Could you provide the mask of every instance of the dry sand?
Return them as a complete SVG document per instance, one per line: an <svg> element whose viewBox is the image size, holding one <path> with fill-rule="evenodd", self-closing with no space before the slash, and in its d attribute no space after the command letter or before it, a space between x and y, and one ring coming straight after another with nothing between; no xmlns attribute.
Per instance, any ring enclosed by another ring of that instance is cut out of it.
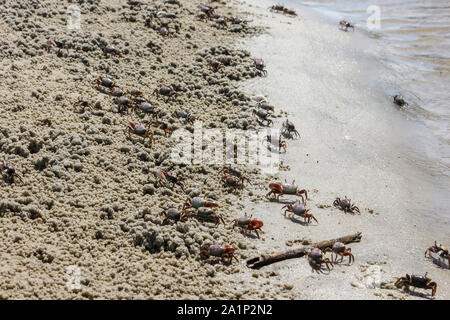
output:
<svg viewBox="0 0 450 320"><path fill-rule="evenodd" d="M245 236L230 227L231 221L246 212L243 207L253 201L263 206L267 183L275 177L261 176L257 169L240 168L254 185L237 193L221 185L219 172L221 165L175 165L168 159L174 142L156 128L154 145L144 144L140 138L129 139L124 131L129 121L145 121L148 117L119 113L113 98L97 90L92 82L100 77L109 76L124 90L140 89L155 105L161 119L173 127L193 130L193 126L173 117L173 111L190 110L205 128L234 128L251 130L260 127L251 114L251 97L240 89L239 81L259 77L250 53L236 47L236 39L260 34L264 28L256 26L235 26L223 29L212 21L204 22L196 18L201 1L181 1L181 5L159 1L133 8L121 1L84 2L78 5L81 10L81 30L68 30L66 24L68 2L27 0L19 2L2 0L1 42L0 133L0 151L2 160L13 164L26 184L1 182L2 197L0 204L0 299L285 299L318 297L315 290L307 291L310 284L297 281L293 292L293 278L280 276L280 271L269 268L254 271L245 267L245 259L259 254L262 250L283 249L284 236L274 242L278 229L269 226L273 219L267 218L261 240ZM163 225L159 213L165 208L181 205L188 196L206 196L220 204L219 211L227 225L215 226L193 220ZM240 262L228 266L211 259L205 262L199 258L200 245L224 242L237 248L236 255ZM151 12L163 10L177 14L168 26L174 37L166 38L144 25ZM154 172L167 169L175 171L184 184L186 191L154 186ZM152 96L152 91L162 85L172 85L178 94L174 103ZM248 18L228 2L214 4L217 13ZM46 41L52 37L65 42L69 49L46 51ZM95 105L94 109L81 112L72 105L81 97ZM226 64L221 72L214 73L206 64L212 56ZM121 57L104 54L99 46L112 44L123 53ZM317 279L304 259L292 262L302 268L310 281ZM74 265L80 273L80 287L70 287ZM313 241L329 238L327 234L315 235ZM400 299L408 296L393 290ZM345 286L353 290L347 281Z"/></svg>

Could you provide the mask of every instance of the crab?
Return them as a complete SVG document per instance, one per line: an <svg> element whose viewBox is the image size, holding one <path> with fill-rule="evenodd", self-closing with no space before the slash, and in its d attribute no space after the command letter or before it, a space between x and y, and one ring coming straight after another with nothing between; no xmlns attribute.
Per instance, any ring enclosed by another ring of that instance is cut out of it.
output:
<svg viewBox="0 0 450 320"><path fill-rule="evenodd" d="M224 67L224 66L221 62L214 58L208 60L208 66L215 72L219 71L220 69Z"/></svg>
<svg viewBox="0 0 450 320"><path fill-rule="evenodd" d="M3 175L5 181L9 183L13 183L15 182L15 178L18 178L22 184L24 183L20 175L16 172L15 167L8 163L3 163L0 168Z"/></svg>
<svg viewBox="0 0 450 320"><path fill-rule="evenodd" d="M307 191L304 189L299 190L298 184L297 186L294 179L292 183L287 183L286 179L284 183L280 182L270 183L269 185L270 191L266 194L266 198L269 198L270 195L273 195L272 200L276 200L279 201L279 197L282 195L295 195L301 197L303 205L304 203L305 205L305 198L308 200ZM306 194L304 199L303 194Z"/></svg>
<svg viewBox="0 0 450 320"><path fill-rule="evenodd" d="M270 11L280 12L284 12L284 11L286 8L285 9L284 5L279 4L273 5L269 7Z"/></svg>
<svg viewBox="0 0 450 320"><path fill-rule="evenodd" d="M393 98L394 103L399 106L401 107L408 106L408 104L400 94L396 94Z"/></svg>
<svg viewBox="0 0 450 320"><path fill-rule="evenodd" d="M395 283L396 288L406 287L407 290L409 290L409 286L411 286L424 289L431 289L432 291L432 296L434 296L436 292L437 286L436 282L433 282L432 279L431 279L427 277L427 273L423 276L405 274L407 275L404 277L400 277Z"/></svg>
<svg viewBox="0 0 450 320"><path fill-rule="evenodd" d="M446 259L448 260L449 268L450 266L450 258L449 249L442 246L442 244L437 245L437 242L435 241L434 245L428 248L427 249L425 252L425 257L426 257L428 253L428 257L432 257L431 254L432 253L433 253L437 254L440 258L441 259Z"/></svg>
<svg viewBox="0 0 450 320"><path fill-rule="evenodd" d="M143 143L145 143L145 139L148 137L150 139L150 143L154 142L153 141L153 133L147 128L143 125L139 123L133 122L129 122L128 126L127 126L126 130L128 133L129 138L131 139L131 134L134 134L143 137Z"/></svg>
<svg viewBox="0 0 450 320"><path fill-rule="evenodd" d="M123 95L124 95L124 91L120 88L116 86L114 86L110 88L109 96L110 95L115 97L119 97Z"/></svg>
<svg viewBox="0 0 450 320"><path fill-rule="evenodd" d="M168 97L167 102L171 99L175 99L177 95L176 91L171 87L167 86L161 86L161 87L156 89L153 91L153 95L155 95L158 97L161 95Z"/></svg>
<svg viewBox="0 0 450 320"><path fill-rule="evenodd" d="M286 142L282 140L281 139L281 135L277 137L276 136L268 135L266 137L266 141L271 145L277 146L279 150L280 153L282 148L284 149L284 152L286 152ZM278 142L278 143L275 142L279 141Z"/></svg>
<svg viewBox="0 0 450 320"><path fill-rule="evenodd" d="M344 200L343 198L342 200L338 197L333 203L334 206L339 208L345 212L355 213L353 212L355 211L359 213L361 213L360 212L359 208L355 205L351 203L351 199L347 199L346 195Z"/></svg>
<svg viewBox="0 0 450 320"><path fill-rule="evenodd" d="M266 102L268 101L262 100L257 103L258 107L264 110L274 112L274 106L269 104L269 103Z"/></svg>
<svg viewBox="0 0 450 320"><path fill-rule="evenodd" d="M164 135L165 137L169 136L173 133L173 129L165 122L157 120L155 120L151 122L151 124L159 128L164 131Z"/></svg>
<svg viewBox="0 0 450 320"><path fill-rule="evenodd" d="M346 248L346 246L341 242L335 242L332 247L333 248L327 248L326 247L325 252L331 252L332 256L333 262L336 262L338 258L339 255L341 258L340 262L342 263L343 260L345 256L349 256L349 260L348 263L351 264L353 260L354 263L354 257L352 253L351 252L351 248ZM333 254L335 254L335 257L333 257Z"/></svg>
<svg viewBox="0 0 450 320"><path fill-rule="evenodd" d="M65 42L58 40L54 38L51 38L47 40L46 44L47 52L51 52L50 51L53 46L56 46L58 49L58 57L61 53L61 49L66 49L66 51L68 51L69 47Z"/></svg>
<svg viewBox="0 0 450 320"><path fill-rule="evenodd" d="M270 117L270 114L267 112L263 110L259 109L257 110L255 109L251 112L259 118L260 123L266 122L267 126L274 123L273 122L269 117Z"/></svg>
<svg viewBox="0 0 450 320"><path fill-rule="evenodd" d="M163 181L171 183L172 188L176 185L180 186L184 193L184 187L183 183L179 181L177 176L175 172L169 171L170 172L162 171L157 171L159 172L155 172L156 182L157 185L163 186Z"/></svg>
<svg viewBox="0 0 450 320"><path fill-rule="evenodd" d="M317 272L322 272L322 264L325 264L329 272L330 270L330 264L332 268L333 267L333 263L328 259L330 258L326 258L324 253L323 252L323 251L318 248L314 248L309 252L308 257L308 259L310 263Z"/></svg>
<svg viewBox="0 0 450 320"><path fill-rule="evenodd" d="M115 101L117 104L119 113L121 113L125 110L128 114L128 108L131 107L133 108L134 106L131 99L127 96L123 95L115 99Z"/></svg>
<svg viewBox="0 0 450 320"><path fill-rule="evenodd" d="M164 37L171 37L173 34L173 32L169 31L170 30L166 27L164 26L159 29L160 36L161 34Z"/></svg>
<svg viewBox="0 0 450 320"><path fill-rule="evenodd" d="M170 208L166 210L163 210L160 214L160 215L165 217L165 218L162 223L163 224L164 224L170 220L183 222L187 220L187 215L181 212L174 208Z"/></svg>
<svg viewBox="0 0 450 320"><path fill-rule="evenodd" d="M208 17L209 18L208 14L202 11L200 11L197 15L198 20L205 22L208 21Z"/></svg>
<svg viewBox="0 0 450 320"><path fill-rule="evenodd" d="M228 263L231 264L234 257L238 263L239 261L234 255L235 249L225 244L221 245L217 244L212 244L214 245L203 245L200 249L200 256L203 257L209 258L210 256L219 257L223 260L228 259Z"/></svg>
<svg viewBox="0 0 450 320"><path fill-rule="evenodd" d="M82 109L81 110L83 113L86 108L87 108L91 110L93 109L92 105L93 104L83 98L79 98L77 102L75 102L73 106L76 108Z"/></svg>
<svg viewBox="0 0 450 320"><path fill-rule="evenodd" d="M101 87L111 88L115 87L115 83L109 78L107 77L100 77L95 80L94 79L94 84L98 86L98 87L103 86Z"/></svg>
<svg viewBox="0 0 450 320"><path fill-rule="evenodd" d="M354 30L354 25L353 25L349 22L348 22L345 20L341 20L339 23L339 28L344 31L348 31L349 28L351 28L353 32Z"/></svg>
<svg viewBox="0 0 450 320"><path fill-rule="evenodd" d="M199 197L195 197L191 200L190 198L187 198L183 206L183 211L184 211L189 208L192 208L197 209L201 207L206 207L213 208L218 207L218 204L209 200Z"/></svg>
<svg viewBox="0 0 450 320"><path fill-rule="evenodd" d="M281 125L283 126L282 130L282 134L293 139L295 134L299 139L300 137L300 136L299 132L295 129L295 125L290 121L287 118L286 121Z"/></svg>
<svg viewBox="0 0 450 320"><path fill-rule="evenodd" d="M236 177L239 178L243 177L246 180L250 183L250 181L245 177L243 175L239 170L235 168L230 165L229 166L225 166L220 170L219 171L220 173L224 172L223 173L231 175Z"/></svg>
<svg viewBox="0 0 450 320"><path fill-rule="evenodd" d="M189 217L193 217L202 222L210 222L215 224L215 226L217 226L222 222L225 226L225 223L221 215L215 212L215 208L205 207L200 207L196 210L194 210L189 213L188 214Z"/></svg>
<svg viewBox="0 0 450 320"><path fill-rule="evenodd" d="M293 16L297 16L297 15L296 11L292 9L284 8L283 13L283 14L287 14Z"/></svg>
<svg viewBox="0 0 450 320"><path fill-rule="evenodd" d="M113 45L105 45L107 46L102 46L100 47L105 54L106 55L110 54L113 55L117 56L122 57L122 54L119 49L115 48L115 46Z"/></svg>
<svg viewBox="0 0 450 320"><path fill-rule="evenodd" d="M241 177L237 177L231 174L224 174L226 175L222 177L222 180L226 186L227 186L235 188L235 190L244 188L244 181L250 182L248 180L248 179L242 176Z"/></svg>
<svg viewBox="0 0 450 320"><path fill-rule="evenodd" d="M266 69L265 71L265 65L263 60L259 58L260 59L252 59L254 60L254 64L257 70L260 71L261 75L266 76L267 76L268 73Z"/></svg>
<svg viewBox="0 0 450 320"><path fill-rule="evenodd" d="M221 17L216 18L215 23L219 26L223 28L224 28L228 27L227 20L227 18L223 17L219 16Z"/></svg>
<svg viewBox="0 0 450 320"><path fill-rule="evenodd" d="M247 24L248 22L248 21L241 18L233 17L233 16L229 18L229 20L231 23L232 24Z"/></svg>
<svg viewBox="0 0 450 320"><path fill-rule="evenodd" d="M214 8L206 4L204 4L200 6L200 8L201 12L205 13L208 17L211 17L215 12Z"/></svg>
<svg viewBox="0 0 450 320"><path fill-rule="evenodd" d="M140 103L135 103L134 109L146 114L151 114L153 118L156 118L158 115L154 108L154 106L149 102L145 101Z"/></svg>
<svg viewBox="0 0 450 320"><path fill-rule="evenodd" d="M305 208L304 204L298 201L297 201L293 204L289 204L282 207L282 209L287 208L284 210L284 214L286 217L286 212L290 212L298 216L303 217L305 222L310 223L312 219L316 221L318 224L318 221L313 215L308 213L311 210Z"/></svg>
<svg viewBox="0 0 450 320"><path fill-rule="evenodd" d="M185 110L174 111L173 115L178 118L184 119L185 121L190 123L193 124L196 119L191 113Z"/></svg>
<svg viewBox="0 0 450 320"><path fill-rule="evenodd" d="M132 7L136 6L141 7L139 6L143 5L143 3L139 1L135 0L127 0L127 4L131 6Z"/></svg>
<svg viewBox="0 0 450 320"><path fill-rule="evenodd" d="M260 237L258 231L262 232L261 227L263 226L263 222L259 220L255 219L252 219L252 216L247 216L247 214L244 215L246 216L233 220L233 227L231 228L239 227L243 231L247 232L251 234L254 231L259 239Z"/></svg>

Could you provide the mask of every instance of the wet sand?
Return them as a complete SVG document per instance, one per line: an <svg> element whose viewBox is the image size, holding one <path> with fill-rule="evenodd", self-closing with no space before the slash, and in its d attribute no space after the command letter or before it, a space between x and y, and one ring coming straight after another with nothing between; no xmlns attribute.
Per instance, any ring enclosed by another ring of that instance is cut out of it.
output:
<svg viewBox="0 0 450 320"><path fill-rule="evenodd" d="M7 1L2 8L6 15L1 23L2 70L0 151L2 160L13 164L26 184L1 182L0 226L0 298L7 299L273 299L326 298L365 298L388 297L411 298L397 290L369 290L352 286L355 278L367 276L369 265L393 266L383 278L390 280L393 275L427 270L443 289L448 285L447 270L438 269L422 255L431 238L420 235L405 253L396 236L388 239L393 251L387 250L371 232L393 224L386 208L393 203L376 206L364 196L364 190L349 192L361 208L372 207L379 215L369 215L365 209L361 216L346 216L334 209L313 209L320 226L303 226L283 218L278 212L280 205L266 202L263 198L268 182L279 177L269 177L252 168L239 167L254 185L237 193L221 184L220 165L175 165L170 160L170 149L176 142L165 136L162 130L154 128L155 141L151 146L138 137L128 138L124 131L129 121L147 122L149 115L119 113L114 98L97 90L92 81L109 75L123 91L138 90L155 105L160 118L175 130L181 127L193 132L193 126L172 114L182 109L189 111L208 128L257 130L259 126L251 112L251 94L241 81L257 78L258 94L267 94L273 103L294 114L294 109L276 97L268 86L273 73L271 58L254 47L251 54L236 45L236 40L261 33L263 28L248 26L222 28L213 22L203 22L196 18L200 1L183 1L181 6L157 1L142 8L133 8L120 1L97 4L81 4L81 30L67 31L66 6L54 1L43 1L39 3ZM363 242L351 246L357 260L352 267L338 267L328 275L314 275L305 258L297 259L255 271L245 267L245 260L262 252L287 248L286 241L305 237L320 241L350 232L363 231ZM162 223L161 211L172 206L180 207L189 195L207 197L220 204L218 211L226 221L226 226L195 221ZM311 140L316 119L310 119L310 129L300 126L301 140L288 143L288 152L285 161L294 170L285 177L308 176L296 166L296 148L312 148L318 141ZM241 261L228 266L213 258L206 261L199 259L200 245L224 242L238 249L235 256ZM321 180L314 174L303 180L312 200L307 206L333 201L336 189L323 186L320 181L326 181L329 172L322 168L314 172L324 172ZM231 222L246 212L262 218L265 232L259 240L231 229ZM175 13L176 17L168 26L174 37L164 38L156 29L145 27L148 12L163 10ZM174 170L184 184L186 195L179 188L157 187L153 173L160 170ZM178 94L174 102L151 95L160 85L171 85ZM248 18L228 2L215 4L217 13ZM253 64L253 57L264 57L270 76L262 79ZM46 41L52 37L65 42L68 49L46 51ZM81 97L92 103L94 109L81 111L72 105ZM99 47L113 43L123 56L105 55ZM214 72L206 64L213 57L226 64L221 72ZM405 270L414 254L419 264L414 270ZM314 167L321 154L318 149L309 165ZM445 297L445 290L438 289L438 298ZM404 235L408 237L411 229L405 229Z"/></svg>

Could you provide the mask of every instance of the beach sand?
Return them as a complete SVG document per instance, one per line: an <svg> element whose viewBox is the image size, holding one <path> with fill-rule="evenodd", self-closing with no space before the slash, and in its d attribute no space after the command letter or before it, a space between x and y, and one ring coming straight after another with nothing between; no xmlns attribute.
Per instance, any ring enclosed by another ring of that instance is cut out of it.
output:
<svg viewBox="0 0 450 320"><path fill-rule="evenodd" d="M357 183L371 175L391 175L375 165L343 188L341 175L330 181L331 164L318 168L315 161L326 162L327 153L316 149L324 134L313 134L318 118L296 118L294 106L271 89L278 76L269 64L274 60L257 45L258 37L265 29L258 17L244 11L255 9L233 2L214 3L217 13L256 20L252 24L222 28L213 21L203 22L196 17L201 1L182 1L180 5L158 1L132 8L123 1L78 4L81 11L81 30L67 30L67 4L53 1L5 1L1 6L4 16L1 23L1 77L0 160L13 164L24 181L11 184L1 180L2 198L0 204L0 299L222 299L415 298L392 287L392 280L406 273L427 271L439 285L437 298L448 298L448 270L439 269L423 257L423 252L436 238L414 230L415 220L408 223L398 237L396 224L406 215L395 207L395 195L402 194L402 203L412 197L397 190L399 175L389 178L393 185L381 194L374 191L378 185L360 187ZM150 116L119 113L114 98L96 89L93 81L106 75L124 90L139 90L153 103L161 119L175 130L183 128L192 133L194 126L172 115L179 110L189 110L207 128L258 130L259 126L251 112L251 94L267 95L272 103L289 113L290 119L299 124L300 141L288 141L288 152L283 160L293 170L281 172L280 178L295 178L309 190L311 207L321 204L330 205L336 196L350 195L363 210L360 216L345 215L334 208L313 209L320 225L304 226L283 217L278 204L263 200L269 182L280 177L261 174L258 169L240 166L240 170L253 182L238 193L222 185L220 171L222 165L180 165L172 163L169 152L176 142L156 128L153 145L136 136L131 139L124 133L129 121L146 122ZM328 275L315 275L304 257L257 270L247 269L245 259L261 254L299 246L297 239L324 240L356 231L363 231L363 242L351 246L357 262L351 266L338 266ZM227 224L216 226L193 219L162 225L161 211L172 206L180 208L188 196L208 197L219 204L218 210ZM225 242L234 247L240 262L226 265L213 258L204 261L198 256L201 245ZM245 213L253 214L265 222L261 239L246 236L230 228L232 221ZM176 19L166 19L172 37L166 38L144 24L151 11L175 12ZM160 170L175 171L186 189L155 187L154 173ZM151 95L160 85L169 85L178 93L175 102ZM260 57L265 60L269 73L267 78L260 77L251 59ZM46 41L53 37L67 44L68 49L46 51ZM375 272L387 288L367 288L365 279ZM315 22L312 16L293 22L284 17L266 12L269 18L303 24ZM226 64L219 73L208 68L207 61L213 57ZM100 46L113 44L122 53L122 57L104 54ZM94 109L81 111L73 106L81 98L90 101ZM254 36L251 54L237 41ZM334 154L342 165L352 152L350 148ZM350 166L341 168L340 175L351 170ZM307 165L300 168L299 153ZM382 203L387 192L392 199ZM366 208L372 208L376 214L369 214Z"/></svg>

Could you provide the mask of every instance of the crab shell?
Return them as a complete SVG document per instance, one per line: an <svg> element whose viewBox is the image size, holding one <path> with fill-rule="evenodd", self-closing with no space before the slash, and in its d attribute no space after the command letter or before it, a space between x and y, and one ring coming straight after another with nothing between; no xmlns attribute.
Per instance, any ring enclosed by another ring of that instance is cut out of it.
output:
<svg viewBox="0 0 450 320"><path fill-rule="evenodd" d="M313 260L319 260L323 257L323 253L320 249L316 248L315 248L311 250L308 256Z"/></svg>
<svg viewBox="0 0 450 320"><path fill-rule="evenodd" d="M202 218L206 218L214 214L215 213L211 208L205 207L199 207L197 211L197 215Z"/></svg>
<svg viewBox="0 0 450 320"><path fill-rule="evenodd" d="M300 216L305 214L306 210L305 206L301 203L299 202L295 202L292 207L293 209L293 213Z"/></svg>
<svg viewBox="0 0 450 320"><path fill-rule="evenodd" d="M294 184L284 183L282 185L282 190L284 194L296 194L298 187L298 186Z"/></svg>
<svg viewBox="0 0 450 320"><path fill-rule="evenodd" d="M152 104L151 104L147 102L142 102L144 103L139 104L137 107L144 112L148 112L146 113L153 111L153 107Z"/></svg>
<svg viewBox="0 0 450 320"><path fill-rule="evenodd" d="M142 136L147 132L147 129L141 124L131 123L130 121L130 126L133 130L134 134Z"/></svg>
<svg viewBox="0 0 450 320"><path fill-rule="evenodd" d="M111 87L113 85L113 81L109 78L102 78L101 81L102 86L109 87Z"/></svg>
<svg viewBox="0 0 450 320"><path fill-rule="evenodd" d="M215 245L211 245L209 248L209 254L212 256L221 257L225 251L226 248L220 245L216 244Z"/></svg>
<svg viewBox="0 0 450 320"><path fill-rule="evenodd" d="M202 198L198 197L194 197L192 200L192 207L197 209L198 208L203 207L206 202L207 201Z"/></svg>
<svg viewBox="0 0 450 320"><path fill-rule="evenodd" d="M167 215L168 219L177 220L179 220L181 215L180 214L177 209L173 208L169 208L171 209L167 210Z"/></svg>
<svg viewBox="0 0 450 320"><path fill-rule="evenodd" d="M345 250L345 245L341 242L335 242L332 247L333 252L337 253L344 252Z"/></svg>
<svg viewBox="0 0 450 320"><path fill-rule="evenodd" d="M246 216L239 218L237 222L237 226L242 227L248 226L248 224L252 221L250 217Z"/></svg>

